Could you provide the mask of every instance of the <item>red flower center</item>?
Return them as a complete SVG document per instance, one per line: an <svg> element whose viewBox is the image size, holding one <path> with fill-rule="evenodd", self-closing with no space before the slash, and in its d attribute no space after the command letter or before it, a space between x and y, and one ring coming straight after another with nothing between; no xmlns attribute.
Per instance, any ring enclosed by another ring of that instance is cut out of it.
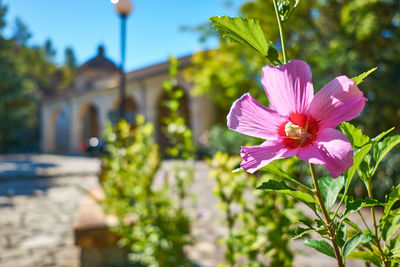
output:
<svg viewBox="0 0 400 267"><path fill-rule="evenodd" d="M289 148L293 148L302 147L306 146L310 144L316 139L319 128L319 123L314 117L301 113L291 113L289 116L289 121L285 122L280 125L278 130L278 134L283 137L283 143Z"/></svg>

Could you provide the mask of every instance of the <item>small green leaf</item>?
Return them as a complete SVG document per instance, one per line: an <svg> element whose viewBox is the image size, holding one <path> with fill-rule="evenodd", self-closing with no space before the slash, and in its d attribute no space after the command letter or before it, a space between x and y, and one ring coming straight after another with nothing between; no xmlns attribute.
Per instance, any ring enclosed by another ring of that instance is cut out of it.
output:
<svg viewBox="0 0 400 267"><path fill-rule="evenodd" d="M234 173L238 173L243 171L243 168L241 167L239 167L235 169L231 172Z"/></svg>
<svg viewBox="0 0 400 267"><path fill-rule="evenodd" d="M239 17L232 18L227 16L218 16L214 17L209 18L213 25L217 30L221 32L223 36L234 42L242 43L250 47L255 50L262 55L269 59L271 63L275 63L278 59L278 53L273 44L267 41L261 28L260 24L258 20L241 18Z"/></svg>
<svg viewBox="0 0 400 267"><path fill-rule="evenodd" d="M286 183L273 180L269 180L269 181L262 183L262 185L256 188L260 190L271 191L276 191L285 194L289 195L302 202L309 206L311 209L315 210L315 202L313 196L307 193L293 189L286 185Z"/></svg>
<svg viewBox="0 0 400 267"><path fill-rule="evenodd" d="M375 67L373 68L368 71L361 74L357 76L352 78L352 80L354 80L357 84L358 85L363 82L364 79L369 75L376 70L377 70L377 67Z"/></svg>
<svg viewBox="0 0 400 267"><path fill-rule="evenodd" d="M400 235L397 235L397 236L391 239L390 242L389 249L390 247L390 252L396 259L396 257L400 259Z"/></svg>
<svg viewBox="0 0 400 267"><path fill-rule="evenodd" d="M390 212L394 204L398 201L400 201L400 185L399 183L396 187L392 187L392 190L389 196L385 205L383 219L389 215L390 215Z"/></svg>
<svg viewBox="0 0 400 267"><path fill-rule="evenodd" d="M282 180L285 180L292 184L301 186L303 188L311 192L311 188L310 188L291 177L278 167L277 166L273 164L269 164L269 165L262 167L264 168L259 169L259 171L263 171L274 174L276 176L282 178ZM275 180L277 179L272 178Z"/></svg>
<svg viewBox="0 0 400 267"><path fill-rule="evenodd" d="M380 256L373 253L374 252L368 251L354 251L350 253L347 258L352 259L359 260L363 260L363 261L368 263L372 263L377 266L381 266L382 264L382 262Z"/></svg>
<svg viewBox="0 0 400 267"><path fill-rule="evenodd" d="M365 207L370 207L379 205L383 205L384 204L374 199L367 199L369 198L363 199L359 199L355 200L348 198L346 202L345 209L345 211L342 217L342 220L347 217L351 214L360 210Z"/></svg>
<svg viewBox="0 0 400 267"><path fill-rule="evenodd" d="M370 139L368 136L364 135L361 129L355 127L355 126L348 122L344 122L339 125L339 126L341 130L349 139L349 140L353 146L353 147L360 148L369 143Z"/></svg>
<svg viewBox="0 0 400 267"><path fill-rule="evenodd" d="M169 70L169 75L172 76L176 76L179 70L179 62L177 58L171 55L169 57L169 65L170 63Z"/></svg>
<svg viewBox="0 0 400 267"><path fill-rule="evenodd" d="M271 164L268 165L263 167L258 170L263 171L264 171L272 173L286 179L290 180L294 180L295 179L291 177L275 165Z"/></svg>
<svg viewBox="0 0 400 267"><path fill-rule="evenodd" d="M381 232L383 240L387 240L400 229L400 215L398 216L389 216L384 222L380 228L381 228Z"/></svg>
<svg viewBox="0 0 400 267"><path fill-rule="evenodd" d="M347 258L352 251L361 244L364 244L370 242L373 238L374 237L370 235L366 235L364 234L361 233L357 234L352 237L347 241L346 242L343 247L343 257L346 258Z"/></svg>
<svg viewBox="0 0 400 267"><path fill-rule="evenodd" d="M319 240L311 239L310 240L306 240L303 244L306 246L311 247L322 253L331 257L335 258L335 254L333 248L330 244L323 240Z"/></svg>
<svg viewBox="0 0 400 267"><path fill-rule="evenodd" d="M324 177L318 180L319 188L320 186L321 193L324 199L326 207L329 211L335 202L339 193L343 187L344 185L344 178L345 177L341 176L335 179L331 177Z"/></svg>
<svg viewBox="0 0 400 267"><path fill-rule="evenodd" d="M344 247L343 246L347 240L347 226L344 224L340 224L340 228L338 229L337 236L337 240L340 247Z"/></svg>
<svg viewBox="0 0 400 267"><path fill-rule="evenodd" d="M376 163L374 170L375 171L380 163L384 158L396 145L400 143L400 135L394 135L396 136L387 137L382 141L375 144L374 147L374 151L373 156Z"/></svg>
<svg viewBox="0 0 400 267"><path fill-rule="evenodd" d="M359 176L363 181L367 181L370 179L373 169L371 166L372 156L371 154L367 154L361 163L358 170L357 171L359 175Z"/></svg>
<svg viewBox="0 0 400 267"><path fill-rule="evenodd" d="M252 245L251 243L250 249L253 250L257 250L266 244L268 241L266 236L260 235L259 237L258 235L254 243Z"/></svg>
<svg viewBox="0 0 400 267"><path fill-rule="evenodd" d="M372 147L372 144L367 144L357 151L353 159L353 166L349 168L345 175L346 179L346 182L345 191L347 194L347 191L354 176L357 170L364 159L368 154Z"/></svg>
<svg viewBox="0 0 400 267"><path fill-rule="evenodd" d="M400 255L395 256L397 257L390 257L390 260L396 263L400 264ZM396 266L395 264L394 266Z"/></svg>
<svg viewBox="0 0 400 267"><path fill-rule="evenodd" d="M345 219L342 221L346 223L358 232L362 232L362 231L357 224L353 222L348 219Z"/></svg>
<svg viewBox="0 0 400 267"><path fill-rule="evenodd" d="M389 133L393 131L395 128L396 127L392 127L392 128L379 134L379 135L372 139L371 140L373 144L374 144L378 142Z"/></svg>
<svg viewBox="0 0 400 267"><path fill-rule="evenodd" d="M306 220L307 218L301 210L294 208L287 208L282 211L282 215L283 215L292 223L297 223L301 220Z"/></svg>
<svg viewBox="0 0 400 267"><path fill-rule="evenodd" d="M295 233L295 237L294 235L293 239L298 239L304 237L304 235L305 235L312 232L317 231L314 229L310 228L306 228L298 227L297 229L296 227Z"/></svg>
<svg viewBox="0 0 400 267"><path fill-rule="evenodd" d="M313 228L313 222L311 220L307 219L300 219L299 222L303 223L305 225L309 228Z"/></svg>

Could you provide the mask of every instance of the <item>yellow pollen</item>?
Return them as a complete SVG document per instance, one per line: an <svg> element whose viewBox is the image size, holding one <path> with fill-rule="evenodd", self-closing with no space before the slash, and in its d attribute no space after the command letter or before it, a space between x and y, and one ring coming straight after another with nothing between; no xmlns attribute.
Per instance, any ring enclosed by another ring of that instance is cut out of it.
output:
<svg viewBox="0 0 400 267"><path fill-rule="evenodd" d="M288 122L285 126L285 132L288 137L298 137L302 138L307 136L307 133L305 129L304 128L290 122Z"/></svg>

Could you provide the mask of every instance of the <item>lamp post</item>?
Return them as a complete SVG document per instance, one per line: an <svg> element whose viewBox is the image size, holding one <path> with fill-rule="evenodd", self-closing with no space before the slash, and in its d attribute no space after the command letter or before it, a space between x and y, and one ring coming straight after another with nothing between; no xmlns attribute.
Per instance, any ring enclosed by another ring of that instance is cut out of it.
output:
<svg viewBox="0 0 400 267"><path fill-rule="evenodd" d="M115 9L119 15L121 20L121 62L120 69L121 75L120 82L119 95L120 99L119 112L118 118L121 119L126 117L125 106L126 82L126 78L124 69L125 61L126 39L126 23L128 15L132 12L133 6L130 0L110 0L114 5Z"/></svg>

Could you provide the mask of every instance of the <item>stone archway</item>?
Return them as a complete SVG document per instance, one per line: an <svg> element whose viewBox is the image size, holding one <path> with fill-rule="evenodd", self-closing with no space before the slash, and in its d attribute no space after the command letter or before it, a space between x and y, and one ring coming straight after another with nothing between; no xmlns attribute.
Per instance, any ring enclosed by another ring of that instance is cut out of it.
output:
<svg viewBox="0 0 400 267"><path fill-rule="evenodd" d="M78 139L81 148L84 152L87 145L89 138L94 137L100 137L100 130L99 111L97 107L92 103L88 103L81 106L79 113L79 135Z"/></svg>
<svg viewBox="0 0 400 267"><path fill-rule="evenodd" d="M157 138L158 144L160 148L160 151L164 154L167 147L171 145L169 140L165 133L165 128L166 126L164 121L169 112L168 108L164 106L163 101L168 100L166 92L162 88L162 92L157 102L157 115L156 120ZM188 93L184 90L184 94L181 100L178 113L185 118L186 125L191 129L191 125ZM180 86L176 88L181 88Z"/></svg>
<svg viewBox="0 0 400 267"><path fill-rule="evenodd" d="M125 114L127 122L131 124L135 124L135 119L137 112L137 107L136 103L132 97L128 96L125 99ZM119 103L120 103L119 99L115 99L117 100L113 103L111 110L108 113L108 120L109 120L114 124L118 121L119 111Z"/></svg>

